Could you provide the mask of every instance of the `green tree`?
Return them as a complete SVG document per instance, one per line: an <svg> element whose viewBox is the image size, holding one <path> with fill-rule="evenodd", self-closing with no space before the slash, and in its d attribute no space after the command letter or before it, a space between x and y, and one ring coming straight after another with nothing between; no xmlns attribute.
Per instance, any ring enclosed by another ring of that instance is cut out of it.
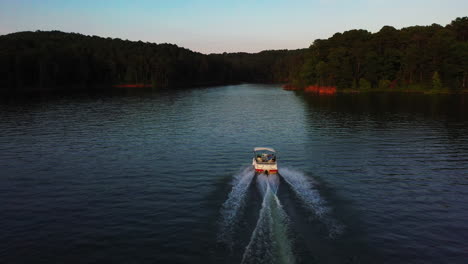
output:
<svg viewBox="0 0 468 264"><path fill-rule="evenodd" d="M365 78L361 78L359 81L359 88L365 90L370 90L371 88L371 83L367 80Z"/></svg>
<svg viewBox="0 0 468 264"><path fill-rule="evenodd" d="M442 83L438 72L437 71L435 72L434 73L432 77L432 88L438 90L442 89Z"/></svg>

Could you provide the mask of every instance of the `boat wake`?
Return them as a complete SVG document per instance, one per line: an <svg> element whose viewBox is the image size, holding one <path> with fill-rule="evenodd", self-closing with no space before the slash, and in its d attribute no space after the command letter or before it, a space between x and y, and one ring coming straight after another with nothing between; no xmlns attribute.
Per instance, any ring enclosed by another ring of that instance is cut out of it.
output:
<svg viewBox="0 0 468 264"><path fill-rule="evenodd" d="M326 226L329 238L335 238L343 232L344 226L332 217L331 210L314 185L303 173L286 168L280 169L280 174L260 174L255 177L255 171L250 167L246 167L234 176L233 187L221 209L221 231L218 237L219 241L227 245L232 250L236 248L243 251L241 263L295 263L296 259L293 253L293 241L290 232L290 221L277 195L280 184L280 175L300 200L306 209L312 213L315 218ZM257 221L250 237L245 237L240 244L234 242L234 237L238 235L238 231L245 230L245 226L239 228L246 223L243 214L243 210L246 206L247 197L254 178L256 178L256 186L260 194L262 201ZM242 243L248 243L243 250Z"/></svg>
<svg viewBox="0 0 468 264"><path fill-rule="evenodd" d="M294 263L295 259L292 249L292 243L288 235L289 220L276 194L279 184L279 178L277 174L268 175L262 174L257 176L257 185L263 196L263 200L258 221L243 255L242 263Z"/></svg>
<svg viewBox="0 0 468 264"><path fill-rule="evenodd" d="M245 203L245 198L249 187L255 174L254 169L250 166L248 166L235 175L232 183L233 187L227 199L224 203L221 210L221 221L220 223L221 227L221 231L217 239L229 245L232 244L233 229L239 219L240 214L243 207Z"/></svg>
<svg viewBox="0 0 468 264"><path fill-rule="evenodd" d="M344 230L344 226L337 221L330 215L331 211L330 207L327 206L326 202L322 198L319 193L314 187L311 182L303 173L286 168L281 168L279 171L284 180L288 183L296 194L304 204L306 208L310 211L322 222L327 226L330 238L334 238L341 234Z"/></svg>
<svg viewBox="0 0 468 264"><path fill-rule="evenodd" d="M268 176L265 174L259 174L257 177L257 187L264 198L266 194L269 187L270 191L274 193L276 195L277 192L279 187L280 182L279 177L277 174L272 174Z"/></svg>

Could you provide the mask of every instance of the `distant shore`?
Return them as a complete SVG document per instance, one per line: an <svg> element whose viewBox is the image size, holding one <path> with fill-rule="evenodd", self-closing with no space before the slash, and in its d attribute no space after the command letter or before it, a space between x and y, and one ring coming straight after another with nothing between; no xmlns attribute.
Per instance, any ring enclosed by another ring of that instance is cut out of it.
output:
<svg viewBox="0 0 468 264"><path fill-rule="evenodd" d="M284 90L293 91L301 91L307 93L321 95L345 94L368 93L408 93L431 94L468 94L468 89L450 89L446 88L438 89L432 89L422 88L421 86L409 87L382 88L361 89L351 88L338 89L333 86L316 86L318 85L300 87L294 86L290 84L287 84L282 86Z"/></svg>

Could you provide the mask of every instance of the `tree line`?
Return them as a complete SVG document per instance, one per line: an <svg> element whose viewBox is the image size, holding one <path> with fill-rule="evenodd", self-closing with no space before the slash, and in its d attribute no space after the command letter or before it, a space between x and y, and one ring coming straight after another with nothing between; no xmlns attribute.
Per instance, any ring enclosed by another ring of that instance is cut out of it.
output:
<svg viewBox="0 0 468 264"><path fill-rule="evenodd" d="M0 92L12 92L38 90L52 90L103 89L124 84L137 84L159 88L175 88L248 82L287 82L289 77L286 70L290 66L298 64L292 63L304 52L287 50L265 51L256 54L242 53L229 53L204 55L172 44L157 44L90 36L74 33L66 33L58 31L38 31L34 32L21 32L0 36Z"/></svg>
<svg viewBox="0 0 468 264"><path fill-rule="evenodd" d="M375 34L365 30L352 30L336 34L327 39L314 41L310 48L295 50L272 50L255 53L229 53L204 55L172 44L159 44L131 41L55 31L21 32L0 36L0 92L16 92L38 90L58 90L63 91L79 89L90 90L108 88L123 84L140 84L157 88L175 88L248 82L269 83L290 83L297 87L303 87L311 85L336 87L340 89L352 88L357 89L367 89L405 87L467 89L468 73L468 17L456 19L446 26L437 25L408 27L399 30L389 26L385 26Z"/></svg>
<svg viewBox="0 0 468 264"><path fill-rule="evenodd" d="M294 79L295 85L300 86L312 85L327 86L334 86L340 89L350 88L361 89L372 89L379 88L383 89L399 87L405 88L438 89L444 88L453 89L466 89L468 84L468 17L456 19L446 26L435 24L428 26L413 26L398 30L390 26L384 26L379 32L371 33L365 30L352 30L341 33L337 33L328 39L315 41L308 49L304 63Z"/></svg>

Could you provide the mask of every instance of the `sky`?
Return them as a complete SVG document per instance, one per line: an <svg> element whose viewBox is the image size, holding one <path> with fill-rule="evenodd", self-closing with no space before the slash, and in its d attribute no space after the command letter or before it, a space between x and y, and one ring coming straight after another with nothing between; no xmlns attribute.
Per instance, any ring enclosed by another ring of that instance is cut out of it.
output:
<svg viewBox="0 0 468 264"><path fill-rule="evenodd" d="M315 39L323 39L331 37L334 33L354 29L365 29L371 32L378 32L385 24L399 28L416 25L430 25L434 23L445 25L458 17L468 16L468 0L288 0L237 0L233 1L215 0L0 0L0 35L21 31L55 30L139 41L161 43L170 43L203 53L242 52L256 52L273 49L295 49L309 47Z"/></svg>

